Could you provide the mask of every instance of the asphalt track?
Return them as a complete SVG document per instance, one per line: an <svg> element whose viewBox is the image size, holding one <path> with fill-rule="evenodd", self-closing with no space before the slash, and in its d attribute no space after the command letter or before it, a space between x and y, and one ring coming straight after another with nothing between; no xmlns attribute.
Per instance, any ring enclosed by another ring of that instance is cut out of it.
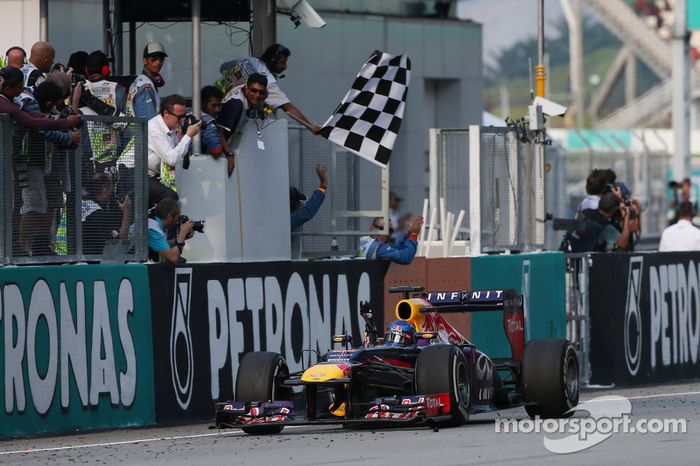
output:
<svg viewBox="0 0 700 466"><path fill-rule="evenodd" d="M565 455L550 453L543 445L544 433L496 433L494 419L498 417L527 419L524 409L514 409L486 415L473 416L468 425L457 428L445 428L435 432L426 428L348 431L334 428L302 427L288 428L280 435L269 437L249 436L236 429L223 431L210 430L206 424L150 429L130 429L75 435L18 439L0 442L0 464L84 464L218 465L223 464L248 465L344 465L348 464L417 465L515 464L520 465L562 464L573 465L700 465L700 383L690 383L652 386L643 388L585 391L581 400L589 400L602 395L619 395L629 398L632 404L632 420L680 418L687 420L687 433L638 434L616 433L599 444L583 451Z"/></svg>

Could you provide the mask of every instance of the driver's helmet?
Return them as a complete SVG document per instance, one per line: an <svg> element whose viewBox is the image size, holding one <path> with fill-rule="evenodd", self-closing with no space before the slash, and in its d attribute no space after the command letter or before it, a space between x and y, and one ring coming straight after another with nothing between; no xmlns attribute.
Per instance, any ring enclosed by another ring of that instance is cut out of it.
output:
<svg viewBox="0 0 700 466"><path fill-rule="evenodd" d="M387 328L384 338L384 342L386 346L407 346L415 343L415 335L416 329L412 324L406 321L393 321Z"/></svg>

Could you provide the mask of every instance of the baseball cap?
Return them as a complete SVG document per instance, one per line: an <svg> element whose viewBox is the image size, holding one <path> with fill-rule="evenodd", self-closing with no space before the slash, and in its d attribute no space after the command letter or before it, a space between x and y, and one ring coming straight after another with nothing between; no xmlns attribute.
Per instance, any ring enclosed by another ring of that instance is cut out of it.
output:
<svg viewBox="0 0 700 466"><path fill-rule="evenodd" d="M162 55L166 57L168 56L163 45L159 42L153 41L148 43L144 49L143 56L145 58L154 55Z"/></svg>
<svg viewBox="0 0 700 466"><path fill-rule="evenodd" d="M289 190L290 194L290 199L292 202L305 201L307 200L307 197L302 193L295 187L291 186Z"/></svg>

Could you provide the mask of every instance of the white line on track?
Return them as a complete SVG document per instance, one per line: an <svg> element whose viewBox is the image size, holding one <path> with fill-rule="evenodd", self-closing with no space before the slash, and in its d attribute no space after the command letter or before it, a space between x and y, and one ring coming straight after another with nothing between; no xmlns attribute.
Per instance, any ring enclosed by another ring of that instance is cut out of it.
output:
<svg viewBox="0 0 700 466"><path fill-rule="evenodd" d="M166 441L223 436L228 436L243 433L237 429L233 431L186 435L145 438L113 442L96 443L77 445L69 445L57 447L39 448L30 448L22 450L16 450L0 452L0 455L10 455L43 452L52 452L64 450L82 449L89 448L98 448L112 446L143 443L146 442ZM300 428L305 426L287 426L286 429Z"/></svg>
<svg viewBox="0 0 700 466"><path fill-rule="evenodd" d="M691 392L684 392L661 394L646 395L636 396L624 396L629 400L649 399L658 398L678 396L685 396L700 395L700 391L693 391ZM598 400L594 398L590 400L584 400L587 401L606 401L604 400ZM611 393L604 395L599 396L606 396L615 395L615 393Z"/></svg>
<svg viewBox="0 0 700 466"><path fill-rule="evenodd" d="M69 445L57 447L40 448L8 451L0 452L0 456L24 454L42 452L50 452L79 449L94 448L150 442L190 439L209 437L226 436L237 434L241 434L240 430L232 431L176 436L155 437L113 442L96 443L79 445ZM630 400L647 399L680 396L687 396L700 395L700 391L693 391L691 392L683 392L659 394L635 396L625 397ZM286 429L300 428L305 426L287 426Z"/></svg>

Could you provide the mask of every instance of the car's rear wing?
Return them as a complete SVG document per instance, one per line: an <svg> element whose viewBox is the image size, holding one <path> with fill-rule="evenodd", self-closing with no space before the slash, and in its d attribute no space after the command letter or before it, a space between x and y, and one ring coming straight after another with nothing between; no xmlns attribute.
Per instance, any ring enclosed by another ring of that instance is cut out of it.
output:
<svg viewBox="0 0 700 466"><path fill-rule="evenodd" d="M439 292L429 292L424 295L424 299L430 302L431 306L423 308L421 312L438 312L442 313L457 312L472 312L491 311L516 310L522 304L521 299L514 289L503 289L501 290L459 291Z"/></svg>
<svg viewBox="0 0 700 466"><path fill-rule="evenodd" d="M504 331L511 346L512 358L518 361L522 359L525 344L524 331L524 313L522 297L513 289L503 289L501 290L454 291L424 293L423 298L431 304L422 308L421 313L433 312L445 313L503 311L503 321Z"/></svg>

